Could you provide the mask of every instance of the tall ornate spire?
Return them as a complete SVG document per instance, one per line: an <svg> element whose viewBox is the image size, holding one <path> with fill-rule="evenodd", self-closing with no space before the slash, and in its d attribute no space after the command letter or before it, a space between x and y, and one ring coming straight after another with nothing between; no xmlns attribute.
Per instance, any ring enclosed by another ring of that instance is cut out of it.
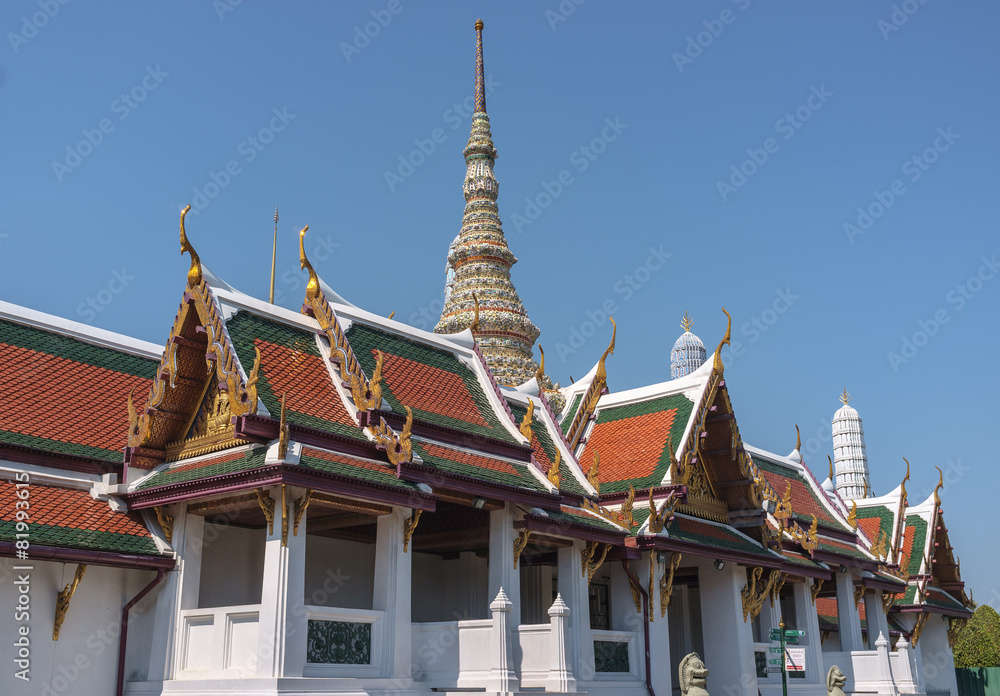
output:
<svg viewBox="0 0 1000 696"><path fill-rule="evenodd" d="M871 487L862 422L859 412L849 405L850 395L845 389L840 398L843 405L837 410L833 419L832 428L834 455L834 463L837 491L847 500L866 498Z"/></svg>
<svg viewBox="0 0 1000 696"><path fill-rule="evenodd" d="M510 279L510 268L518 260L510 251L503 233L497 207L498 185L493 169L497 154L492 139L489 118L486 112L482 38L483 23L480 19L475 26L477 34L475 109L468 144L463 153L467 167L463 188L466 203L460 235L449 250L448 263L454 274L440 320L434 331L443 334L457 333L471 327L475 312L474 294L479 302L479 329L475 332L479 346L498 383L504 386L517 386L535 377L537 366L532 356L533 346L540 332L530 320Z"/></svg>

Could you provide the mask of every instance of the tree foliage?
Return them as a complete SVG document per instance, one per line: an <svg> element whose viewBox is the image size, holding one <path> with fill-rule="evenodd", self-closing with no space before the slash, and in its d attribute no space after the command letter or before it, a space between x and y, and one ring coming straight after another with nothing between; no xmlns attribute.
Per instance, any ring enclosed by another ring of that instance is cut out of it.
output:
<svg viewBox="0 0 1000 696"><path fill-rule="evenodd" d="M972 617L958 635L953 651L955 668L976 667L1000 667L1000 614L991 606L984 604L976 608Z"/></svg>

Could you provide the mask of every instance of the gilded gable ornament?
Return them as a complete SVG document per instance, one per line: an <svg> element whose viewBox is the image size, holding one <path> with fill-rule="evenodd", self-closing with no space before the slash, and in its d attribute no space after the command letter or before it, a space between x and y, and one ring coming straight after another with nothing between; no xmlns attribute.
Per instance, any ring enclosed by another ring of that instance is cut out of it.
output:
<svg viewBox="0 0 1000 696"><path fill-rule="evenodd" d="M528 407L524 417L519 425L519 430L529 443L530 444L533 438L532 423L534 412L534 402L529 399L528 403Z"/></svg>
<svg viewBox="0 0 1000 696"><path fill-rule="evenodd" d="M555 461L551 463L547 475L547 480L558 490L560 486L560 471L561 455L559 449L557 447L555 453Z"/></svg>
<svg viewBox="0 0 1000 696"><path fill-rule="evenodd" d="M587 477L589 483L594 488L595 492L599 494L600 490L599 469L600 465L599 460L599 452L595 452L592 463L588 472Z"/></svg>

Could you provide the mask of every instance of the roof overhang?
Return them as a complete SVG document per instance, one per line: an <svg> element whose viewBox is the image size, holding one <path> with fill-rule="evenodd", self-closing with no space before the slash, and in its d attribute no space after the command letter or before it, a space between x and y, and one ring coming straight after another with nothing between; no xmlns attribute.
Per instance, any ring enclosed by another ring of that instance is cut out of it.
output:
<svg viewBox="0 0 1000 696"><path fill-rule="evenodd" d="M129 568L145 570L173 569L177 560L172 556L149 556L133 554L121 554L113 552L88 550L47 546L31 544L30 557L32 561L43 561L75 563L121 568ZM0 556L18 558L14 542L0 542Z"/></svg>
<svg viewBox="0 0 1000 696"><path fill-rule="evenodd" d="M436 496L416 490L401 490L395 487L371 482L360 482L351 478L323 472L318 472L304 467L284 464L276 464L235 473L219 475L191 481L134 491L123 496L131 509L139 509L219 495L261 487L282 484L292 485L369 501L397 505L433 512L436 507Z"/></svg>
<svg viewBox="0 0 1000 696"><path fill-rule="evenodd" d="M518 529L526 529L534 533L580 540L611 544L615 546L624 546L628 533L601 529L582 523L574 523L526 513L523 519L514 523L514 527Z"/></svg>

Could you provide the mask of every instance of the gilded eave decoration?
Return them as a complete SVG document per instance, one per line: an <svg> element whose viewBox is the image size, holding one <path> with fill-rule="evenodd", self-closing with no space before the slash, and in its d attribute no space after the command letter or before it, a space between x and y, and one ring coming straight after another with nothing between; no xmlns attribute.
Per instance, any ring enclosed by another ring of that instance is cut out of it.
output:
<svg viewBox="0 0 1000 696"><path fill-rule="evenodd" d="M335 364L343 380L342 384L350 390L352 400L360 415L382 408L382 376L384 357L383 351L376 351L376 363L371 381L367 378L339 322L322 289L318 275L306 256L304 244L304 238L309 225L300 230L300 267L309 273L302 313L313 315L329 342L330 350L330 361ZM412 461L412 445L410 441L410 434L412 427L412 410L406 406L407 418L402 434L398 434L380 417L378 424L367 423L368 415L363 415L367 430L380 449L385 449L391 464L398 467L400 463Z"/></svg>
<svg viewBox="0 0 1000 696"><path fill-rule="evenodd" d="M205 280L200 259L186 235L185 216L190 209L189 205L181 212L180 223L181 252L190 254L191 266L187 275L187 289L166 344L154 381L142 411L136 409L132 393L128 398L129 427L128 446L134 451L133 464L142 467L155 466L159 461L184 458L222 449L243 442L233 438L232 418L255 412L257 408L257 384L260 357L259 352L251 373L244 377L213 293Z"/></svg>
<svg viewBox="0 0 1000 696"><path fill-rule="evenodd" d="M671 556L670 560L665 567L660 581L659 588L660 607L661 619L665 616L667 608L670 604L672 595L674 575L682 559L682 554L679 552L674 552Z"/></svg>
<svg viewBox="0 0 1000 696"><path fill-rule="evenodd" d="M790 530L790 534L793 540L801 545L803 549L811 554L818 546L818 521L814 513L812 516L812 523L808 530L803 530L801 526L794 522Z"/></svg>
<svg viewBox="0 0 1000 696"><path fill-rule="evenodd" d="M780 570L774 569L770 573L767 581L763 585L760 581L763 571L763 567L756 567L750 572L750 576L741 593L743 615L744 623L751 617L756 618L759 614L765 599L769 598L773 599L784 583L785 576Z"/></svg>
<svg viewBox="0 0 1000 696"><path fill-rule="evenodd" d="M588 584L592 581L593 577L604 562L611 547L610 543L602 543L594 541L590 541L581 552L582 558L582 572L587 578Z"/></svg>
<svg viewBox="0 0 1000 696"><path fill-rule="evenodd" d="M75 593L87 569L87 564L79 564L75 571L73 580L69 583L57 594L55 614L52 638L53 641L58 641L62 625L69 608L71 600Z"/></svg>

